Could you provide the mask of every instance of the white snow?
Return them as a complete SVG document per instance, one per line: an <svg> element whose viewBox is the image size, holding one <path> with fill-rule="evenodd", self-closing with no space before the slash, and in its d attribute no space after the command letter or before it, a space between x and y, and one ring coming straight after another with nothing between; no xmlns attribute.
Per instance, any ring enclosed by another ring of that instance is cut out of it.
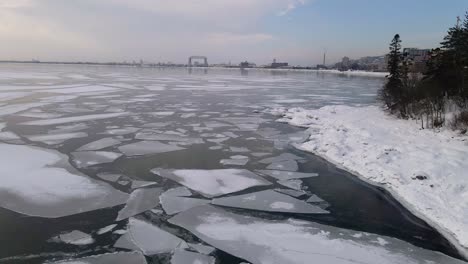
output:
<svg viewBox="0 0 468 264"><path fill-rule="evenodd" d="M254 264L303 264L316 263L339 264L354 264L358 263L367 264L413 264L432 263L459 264L465 263L434 251L418 248L408 243L392 238L368 234L359 238L353 237L354 231L323 225L313 222L308 222L291 219L284 221L267 220L251 216L238 215L209 205L195 208L181 213L170 219L169 222L188 230L203 241L221 250L248 261ZM385 240L388 244L376 243L379 237Z"/></svg>
<svg viewBox="0 0 468 264"><path fill-rule="evenodd" d="M38 120L21 123L23 125L38 125L42 126L51 125L63 124L70 123L86 121L97 120L113 118L127 115L130 113L126 112L121 112L119 113L113 113L99 114L85 115L79 116L65 117L52 119ZM27 109L32 108L30 106L26 108L26 106L22 107ZM0 108L0 113L2 113L1 110Z"/></svg>
<svg viewBox="0 0 468 264"><path fill-rule="evenodd" d="M128 195L112 188L108 185L87 177L76 170L68 162L68 157L56 151L29 146L0 144L0 173L2 180L0 187L0 206L24 214L45 217L59 217L94 210L106 207L110 207L124 203Z"/></svg>
<svg viewBox="0 0 468 264"><path fill-rule="evenodd" d="M152 172L160 176L171 179L189 188L198 192L208 198L214 197L239 191L256 186L270 185L271 183L247 170L239 169L228 169L206 170L175 170L153 169Z"/></svg>
<svg viewBox="0 0 468 264"><path fill-rule="evenodd" d="M468 180L467 176L468 166L468 145L465 137L459 136L450 131L421 130L418 122L409 120L400 120L386 114L376 106L359 107L339 106L329 106L316 110L307 110L296 108L281 112L285 116L279 121L310 128L311 136L308 142L296 146L300 149L314 153L372 183L377 184L385 188L417 215L424 218L456 244L462 245L461 251L468 257ZM426 176L427 179L419 180L415 176Z"/></svg>
<svg viewBox="0 0 468 264"><path fill-rule="evenodd" d="M74 231L68 233L62 234L55 238L53 238L53 241L62 242L67 244L78 245L86 245L94 243L94 239L88 234L82 232L78 230L74 230Z"/></svg>

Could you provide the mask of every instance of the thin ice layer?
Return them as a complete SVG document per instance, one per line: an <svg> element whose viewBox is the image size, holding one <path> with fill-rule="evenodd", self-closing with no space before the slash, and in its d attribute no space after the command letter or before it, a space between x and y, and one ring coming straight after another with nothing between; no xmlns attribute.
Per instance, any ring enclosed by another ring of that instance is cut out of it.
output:
<svg viewBox="0 0 468 264"><path fill-rule="evenodd" d="M215 205L238 208L262 211L275 212L295 213L310 214L325 214L329 212L317 206L309 204L301 200L296 199L290 196L276 192L272 190L266 190L258 192L235 196L226 197L215 199L213 199L211 203Z"/></svg>
<svg viewBox="0 0 468 264"><path fill-rule="evenodd" d="M163 177L173 180L185 186L190 189L198 192L204 196L210 198L218 196L243 190L251 187L258 186L270 185L271 183L251 172L243 169L229 169L207 170L175 170L153 169L152 172Z"/></svg>
<svg viewBox="0 0 468 264"><path fill-rule="evenodd" d="M175 151L182 150L186 149L181 147L170 145L155 141L140 141L140 142L128 144L120 147L118 149L127 156L134 156L154 154L165 153Z"/></svg>
<svg viewBox="0 0 468 264"><path fill-rule="evenodd" d="M150 188L146 189L137 189L132 192L124 208L119 211L116 221L120 221L122 220L136 215L151 209L159 205L159 197L162 191L162 188Z"/></svg>
<svg viewBox="0 0 468 264"><path fill-rule="evenodd" d="M462 264L463 262L434 251L418 248L406 242L393 238L366 233L357 239L355 231L329 226L322 225L314 222L308 222L291 219L284 221L268 220L250 216L238 215L209 205L192 209L181 213L170 219L169 222L188 230L203 241L223 251L248 261L253 264L310 264L312 259L314 263L341 264L354 264L359 263L372 264L376 263L383 264L424 264L429 263Z"/></svg>
<svg viewBox="0 0 468 264"><path fill-rule="evenodd" d="M149 256L164 253L168 253L178 248L187 248L188 246L183 240L148 222L134 218L129 218L128 232L118 239L114 246L114 247L140 251L145 255Z"/></svg>
<svg viewBox="0 0 468 264"><path fill-rule="evenodd" d="M2 183L0 187L0 206L26 215L55 218L114 206L125 203L129 195L112 188L107 184L87 177L72 167L68 162L68 157L56 151L29 146L0 144L0 175L2 175Z"/></svg>

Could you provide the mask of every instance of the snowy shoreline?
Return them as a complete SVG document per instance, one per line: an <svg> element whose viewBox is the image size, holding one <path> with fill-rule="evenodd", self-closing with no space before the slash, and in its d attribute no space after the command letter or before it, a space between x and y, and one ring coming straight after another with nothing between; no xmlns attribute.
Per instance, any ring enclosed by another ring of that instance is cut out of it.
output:
<svg viewBox="0 0 468 264"><path fill-rule="evenodd" d="M376 106L359 107L339 106L328 106L315 110L307 110L300 108L278 108L269 112L283 117L277 121L310 129L311 137L305 143L297 144L296 148L315 154L343 169L352 173L366 182L384 188L404 206L418 217L424 220L446 237L466 260L468 256L468 179L464 178L468 169L468 144L465 137L458 136L454 132L446 130L437 132L430 130L421 130L416 122L396 119L387 115Z"/></svg>

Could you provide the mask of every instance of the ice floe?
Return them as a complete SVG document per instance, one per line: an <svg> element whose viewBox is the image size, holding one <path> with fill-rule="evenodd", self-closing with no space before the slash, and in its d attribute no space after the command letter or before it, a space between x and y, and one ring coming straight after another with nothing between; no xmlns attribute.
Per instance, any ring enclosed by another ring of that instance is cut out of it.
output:
<svg viewBox="0 0 468 264"><path fill-rule="evenodd" d="M87 137L88 135L87 133L83 132L71 132L73 133L53 134L38 135L34 135L24 136L31 141L40 142L50 145L56 144L60 144L70 139L77 138Z"/></svg>
<svg viewBox="0 0 468 264"><path fill-rule="evenodd" d="M186 243L190 246L189 247L198 252L205 255L208 255L214 252L216 249L213 247L201 244L190 243Z"/></svg>
<svg viewBox="0 0 468 264"><path fill-rule="evenodd" d="M160 196L160 200L162 207L166 213L166 214L171 215L184 211L197 206L208 204L210 203L210 200L201 199L184 197L182 196L187 196L185 190L179 188L175 188L169 190L165 192Z"/></svg>
<svg viewBox="0 0 468 264"><path fill-rule="evenodd" d="M116 221L120 221L136 215L149 210L159 205L160 200L159 197L162 192L162 188L145 188L141 189L137 189L132 192L129 197L125 207L120 210L116 219Z"/></svg>
<svg viewBox="0 0 468 264"><path fill-rule="evenodd" d="M47 262L45 263L60 264L147 264L145 257L139 252L117 252L115 253L108 253L100 255L96 255L77 259L73 259L54 262Z"/></svg>
<svg viewBox="0 0 468 264"><path fill-rule="evenodd" d="M65 117L52 119L38 120L21 123L23 125L37 125L42 126L53 125L70 123L97 120L112 118L128 115L130 113L126 112L121 112L119 113L111 113L101 114L85 115L79 116ZM0 112L1 114L1 110L0 108Z"/></svg>
<svg viewBox="0 0 468 264"><path fill-rule="evenodd" d="M121 237L117 241L114 245L114 247L140 251L145 255L149 256L164 253L169 253L179 248L187 248L188 246L185 241L173 235L150 223L136 218L129 218L128 231Z"/></svg>
<svg viewBox="0 0 468 264"><path fill-rule="evenodd" d="M77 151L92 151L99 150L117 145L121 143L121 141L114 138L103 138L98 140L87 144L77 149Z"/></svg>
<svg viewBox="0 0 468 264"><path fill-rule="evenodd" d="M278 180L283 180L298 179L305 178L316 177L319 175L316 173L309 173L295 172L276 170L256 170L256 172L272 177Z"/></svg>
<svg viewBox="0 0 468 264"><path fill-rule="evenodd" d="M97 235L101 235L109 232L113 230L117 225L118 224L113 224L109 225L100 229L96 232Z"/></svg>
<svg viewBox="0 0 468 264"><path fill-rule="evenodd" d="M285 221L268 220L250 216L239 215L208 205L195 208L181 213L171 218L169 222L188 230L205 242L221 250L248 261L254 264L308 264L312 262L317 263L342 264L369 263L390 264L415 264L432 263L459 264L465 263L437 252L419 248L394 238L385 237L386 245L375 243L380 236L367 233L359 238L353 237L354 231L321 224L290 219Z"/></svg>
<svg viewBox="0 0 468 264"><path fill-rule="evenodd" d="M239 208L254 210L274 212L300 213L305 214L325 214L329 212L319 207L307 203L289 196L270 190L266 190L264 191L256 192L237 196L233 196L214 199L212 200L212 204L216 205Z"/></svg>
<svg viewBox="0 0 468 264"><path fill-rule="evenodd" d="M77 167L82 168L83 168L99 164L110 163L122 156L122 155L123 154L119 153L104 151L80 151L78 152L72 152L71 154L73 158L73 162Z"/></svg>
<svg viewBox="0 0 468 264"><path fill-rule="evenodd" d="M185 186L190 189L198 192L204 196L210 198L243 190L251 187L258 186L270 185L271 183L251 172L243 169L228 169L206 170L177 170L153 169L152 172L158 175L175 181Z"/></svg>
<svg viewBox="0 0 468 264"><path fill-rule="evenodd" d="M191 252L179 249L175 251L171 259L171 264L214 264L216 260L215 258L211 256L207 256L199 253Z"/></svg>
<svg viewBox="0 0 468 264"><path fill-rule="evenodd" d="M139 141L141 142L133 143L129 144L118 147L119 150L127 156L136 156L153 154L157 154L175 151L184 150L184 148L155 141Z"/></svg>
<svg viewBox="0 0 468 264"><path fill-rule="evenodd" d="M107 207L111 207L125 203L129 195L112 188L106 184L87 177L72 167L68 162L68 157L56 151L29 146L18 145L0 144L0 173L2 177L2 183L0 187L0 206L14 211L28 215L46 217L58 217L80 213Z"/></svg>
<svg viewBox="0 0 468 264"><path fill-rule="evenodd" d="M62 234L56 237L52 238L53 243L54 242L62 242L67 244L78 245L88 245L94 243L95 240L93 239L91 235L85 233L78 230L74 230L74 231L68 233Z"/></svg>
<svg viewBox="0 0 468 264"><path fill-rule="evenodd" d="M296 161L294 160L286 160L288 161L283 161L275 162L271 164L266 168L269 170L275 170L292 171L297 171L298 169L298 165Z"/></svg>

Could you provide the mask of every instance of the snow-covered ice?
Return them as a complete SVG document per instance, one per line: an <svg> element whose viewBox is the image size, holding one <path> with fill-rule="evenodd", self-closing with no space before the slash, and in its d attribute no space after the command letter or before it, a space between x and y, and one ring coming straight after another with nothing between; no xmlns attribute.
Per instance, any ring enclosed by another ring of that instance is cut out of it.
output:
<svg viewBox="0 0 468 264"><path fill-rule="evenodd" d="M106 184L87 177L72 167L68 162L68 157L56 151L29 146L0 144L0 175L2 175L2 183L0 187L0 206L24 214L45 217L58 217L85 212L102 208L115 206L126 202L128 195L112 188Z"/></svg>
<svg viewBox="0 0 468 264"><path fill-rule="evenodd" d="M128 231L115 243L114 247L141 251L144 255L149 256L164 253L169 253L179 248L187 248L188 246L185 241L150 223L136 218L129 218Z"/></svg>
<svg viewBox="0 0 468 264"><path fill-rule="evenodd" d="M438 252L422 249L397 239L365 233L361 238L352 237L356 233L350 230L308 222L291 219L283 221L268 220L250 216L239 215L208 205L195 208L181 213L171 218L169 222L188 230L205 242L221 250L248 261L254 264L308 264L312 263L345 264L365 263L370 264L422 264L431 263L460 264L464 262L444 255ZM387 242L386 246L375 242L379 237Z"/></svg>
<svg viewBox="0 0 468 264"><path fill-rule="evenodd" d="M206 170L177 170L153 169L152 172L158 175L175 181L185 186L190 189L198 192L204 196L210 198L243 190L251 187L258 186L270 185L271 183L251 172L243 169L228 169Z"/></svg>
<svg viewBox="0 0 468 264"><path fill-rule="evenodd" d="M70 139L87 137L88 135L87 133L83 132L71 132L73 133L54 134L36 135L24 136L31 141L40 142L50 145L63 143L64 142Z"/></svg>
<svg viewBox="0 0 468 264"><path fill-rule="evenodd" d="M162 188L143 188L141 189L137 189L132 192L124 208L119 211L116 221L120 221L122 220L136 215L149 210L159 205L160 200L159 197L162 192Z"/></svg>
<svg viewBox="0 0 468 264"><path fill-rule="evenodd" d="M294 160L286 160L288 161L283 161L275 162L271 164L266 168L269 170L275 170L292 171L297 171L298 169L298 165L296 161Z"/></svg>
<svg viewBox="0 0 468 264"><path fill-rule="evenodd" d="M175 151L186 149L184 148L155 141L139 141L141 142L133 143L129 144L118 147L119 150L127 156L137 156L144 155L157 154Z"/></svg>
<svg viewBox="0 0 468 264"><path fill-rule="evenodd" d="M314 153L374 184L378 184L389 191L411 211L424 219L447 236L456 245L461 245L465 248L458 248L468 257L468 198L468 179L466 175L468 168L468 147L463 136L459 136L450 131L421 130L418 122L409 120L400 120L386 114L377 106L358 107L340 106L327 106L316 110L306 110L299 108L278 111L284 116L279 121L298 126L309 127L311 136L308 142L296 146L300 149Z"/></svg>
<svg viewBox="0 0 468 264"><path fill-rule="evenodd" d="M237 196L232 196L214 199L210 202L215 205L263 211L276 212L298 213L307 214L325 214L329 212L314 205L311 205L301 200L296 199L287 195L282 194L272 190L264 190L266 191L255 192Z"/></svg>

